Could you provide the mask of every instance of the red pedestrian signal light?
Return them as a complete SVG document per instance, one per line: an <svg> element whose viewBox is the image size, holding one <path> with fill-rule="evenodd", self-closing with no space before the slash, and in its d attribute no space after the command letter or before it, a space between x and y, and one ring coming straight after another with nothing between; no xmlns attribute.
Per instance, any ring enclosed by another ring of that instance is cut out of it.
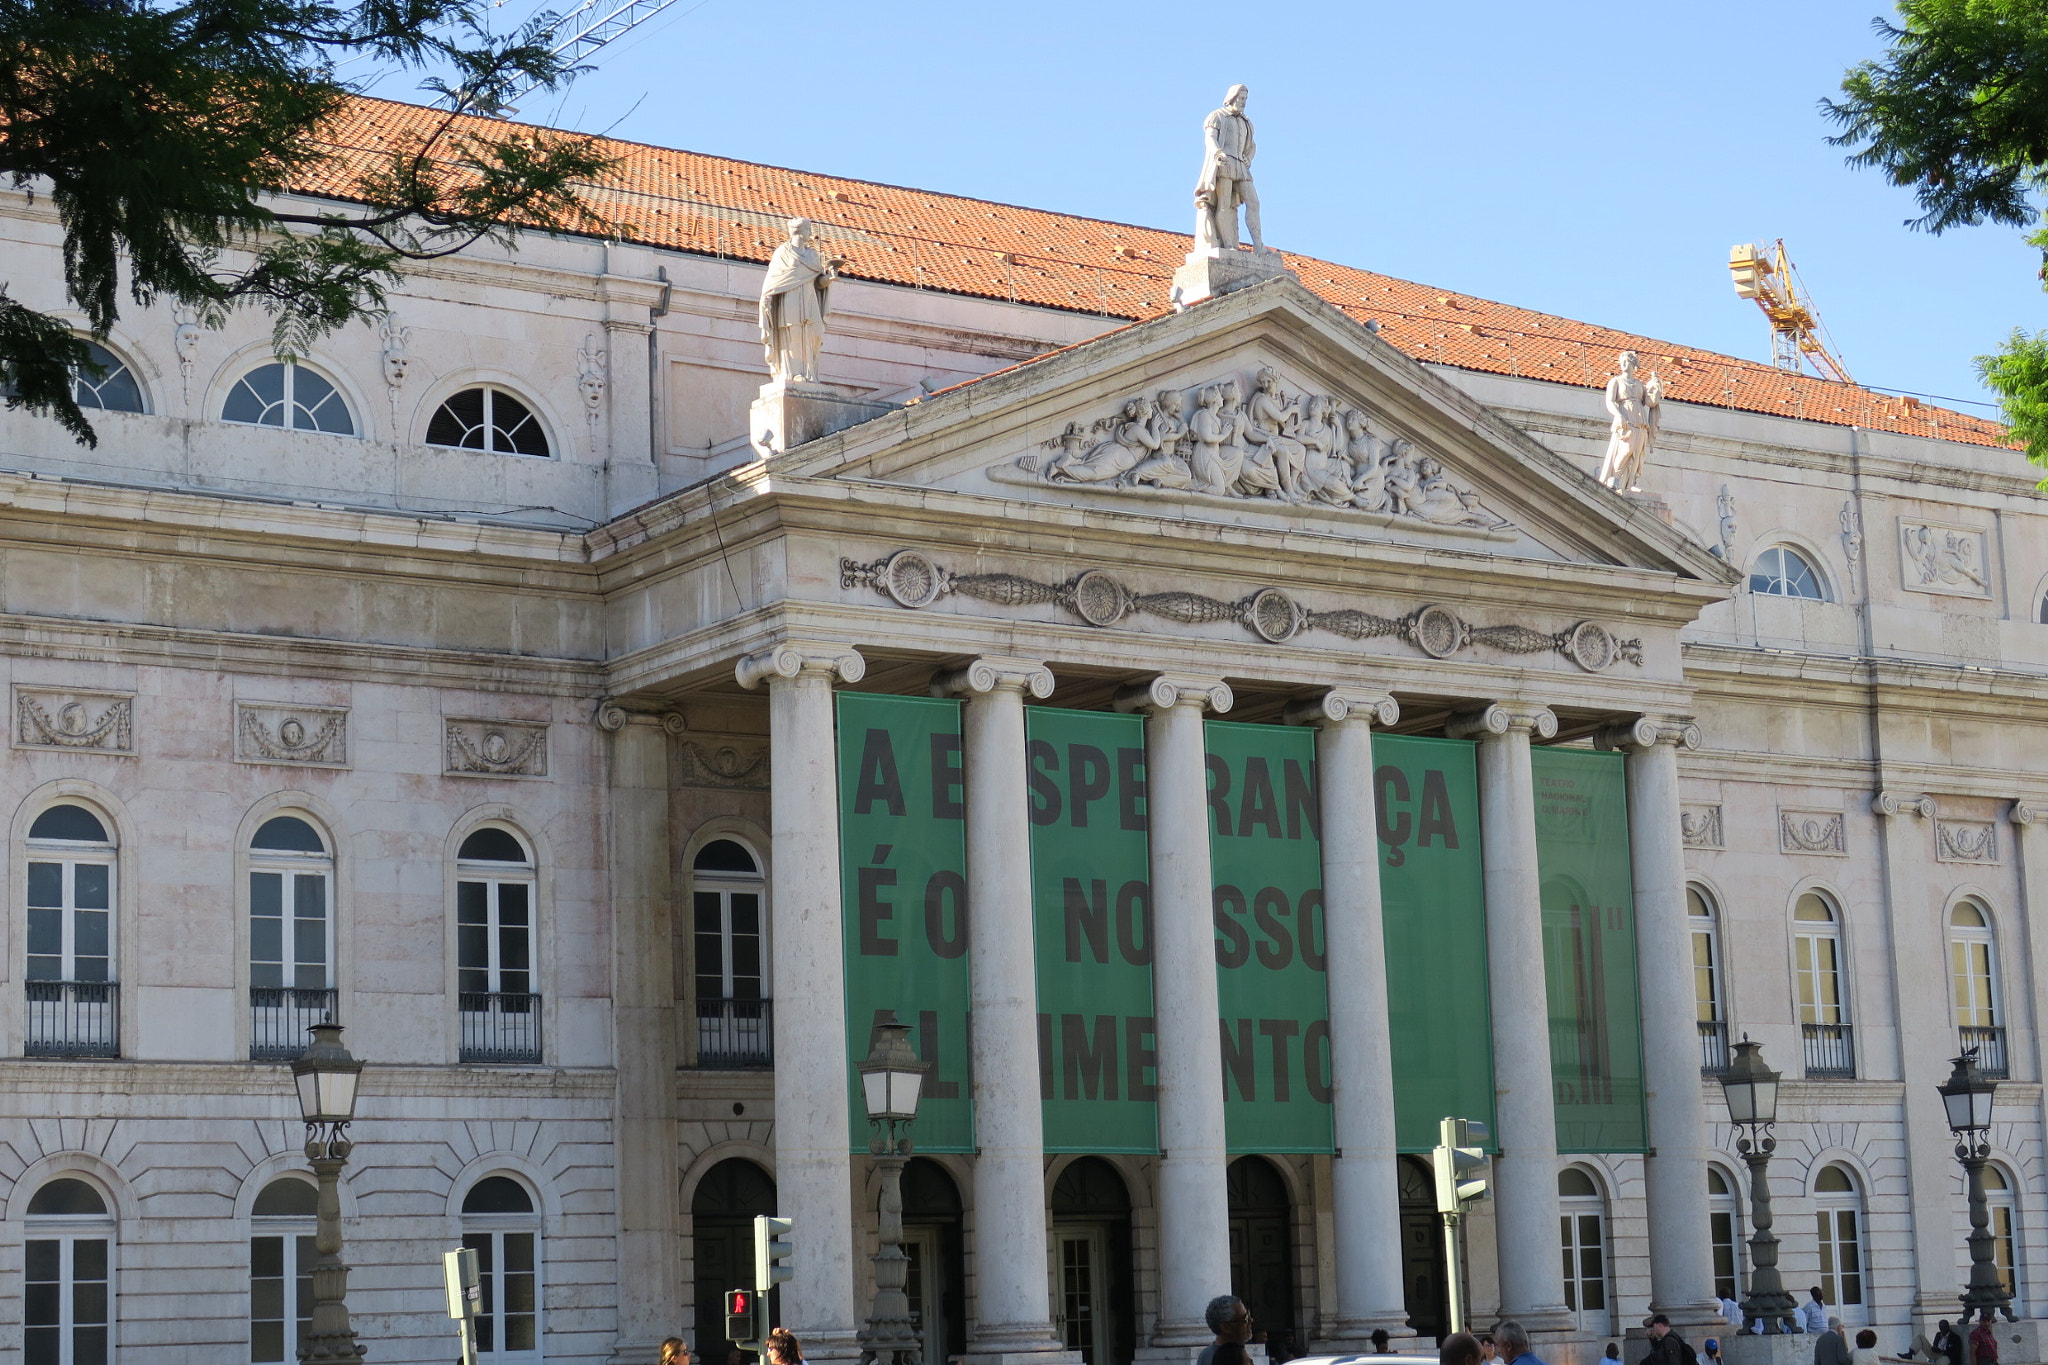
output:
<svg viewBox="0 0 2048 1365"><path fill-rule="evenodd" d="M752 1296L749 1290L737 1289L728 1292L726 1296L726 1311L728 1315L750 1314L752 1310Z"/></svg>
<svg viewBox="0 0 2048 1365"><path fill-rule="evenodd" d="M735 1346L743 1350L760 1352L765 1335L757 1313L760 1297L752 1289L732 1289L725 1293L725 1337Z"/></svg>

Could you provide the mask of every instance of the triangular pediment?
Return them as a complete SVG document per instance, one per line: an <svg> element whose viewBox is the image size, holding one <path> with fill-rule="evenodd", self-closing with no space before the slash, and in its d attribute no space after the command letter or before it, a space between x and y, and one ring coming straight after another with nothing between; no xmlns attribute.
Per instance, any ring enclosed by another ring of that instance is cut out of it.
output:
<svg viewBox="0 0 2048 1365"><path fill-rule="evenodd" d="M1541 560L1624 565L1718 583L1729 577L1720 562L1638 504L1597 484L1575 465L1286 277L1134 325L934 395L925 401L771 458L770 476L825 477L1226 526L1277 529Z"/></svg>

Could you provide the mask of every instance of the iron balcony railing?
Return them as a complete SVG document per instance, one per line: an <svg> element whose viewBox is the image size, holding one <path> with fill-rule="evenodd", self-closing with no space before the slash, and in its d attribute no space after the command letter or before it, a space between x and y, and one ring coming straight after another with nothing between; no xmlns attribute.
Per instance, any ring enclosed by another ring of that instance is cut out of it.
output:
<svg viewBox="0 0 2048 1365"><path fill-rule="evenodd" d="M460 993L458 999L461 1035L460 1061L507 1064L538 1063L542 1060L541 995L531 993Z"/></svg>
<svg viewBox="0 0 2048 1365"><path fill-rule="evenodd" d="M1724 1021L1712 1021L1702 1020L1697 1023L1701 1055L1701 1068L1703 1075L1718 1076L1726 1071L1730 1060L1727 1025Z"/></svg>
<svg viewBox="0 0 2048 1365"><path fill-rule="evenodd" d="M251 1036L250 1055L253 1060L289 1060L299 1057L311 1043L309 1030L313 1024L336 1021L336 990L330 989L252 987L250 992L251 1006Z"/></svg>
<svg viewBox="0 0 2048 1365"><path fill-rule="evenodd" d="M697 1005L698 1024L697 1067L709 1069L741 1069L770 1067L773 1060L772 1000L761 998L699 998Z"/></svg>
<svg viewBox="0 0 2048 1365"><path fill-rule="evenodd" d="M25 982L27 1013L23 1055L34 1057L116 1058L120 1055L118 987L117 983L37 980Z"/></svg>
<svg viewBox="0 0 2048 1365"><path fill-rule="evenodd" d="M1852 1041L1852 1026L1845 1023L1803 1023L1805 1076L1811 1079L1835 1079L1854 1078L1856 1074Z"/></svg>
<svg viewBox="0 0 2048 1365"><path fill-rule="evenodd" d="M2004 1028L1996 1026L1959 1026L1959 1038L1960 1050L1977 1049L1977 1066L1988 1078L2005 1079L2009 1073Z"/></svg>

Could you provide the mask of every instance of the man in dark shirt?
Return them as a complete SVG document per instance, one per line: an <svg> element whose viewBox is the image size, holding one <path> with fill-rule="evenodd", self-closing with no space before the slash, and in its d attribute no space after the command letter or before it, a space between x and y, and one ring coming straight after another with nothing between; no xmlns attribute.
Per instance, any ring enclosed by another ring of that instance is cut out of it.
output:
<svg viewBox="0 0 2048 1365"><path fill-rule="evenodd" d="M1212 1299L1205 1309L1205 1323L1215 1335L1215 1341L1198 1354L1196 1365L1243 1365L1247 1358L1244 1348L1252 1333L1252 1318L1244 1302L1235 1296L1226 1294Z"/></svg>
<svg viewBox="0 0 2048 1365"><path fill-rule="evenodd" d="M1660 1313L1653 1316L1648 1322L1648 1333L1651 1343L1645 1365L1697 1365L1697 1354L1683 1338L1672 1330L1668 1316Z"/></svg>

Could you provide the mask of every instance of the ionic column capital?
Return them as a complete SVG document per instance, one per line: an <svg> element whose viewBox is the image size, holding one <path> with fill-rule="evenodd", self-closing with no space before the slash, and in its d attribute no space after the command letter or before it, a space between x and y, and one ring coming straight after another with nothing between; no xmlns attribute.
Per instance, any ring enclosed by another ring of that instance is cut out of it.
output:
<svg viewBox="0 0 2048 1365"><path fill-rule="evenodd" d="M1145 683L1129 685L1119 691L1115 699L1115 707L1119 712L1143 711L1164 711L1185 705L1218 713L1227 712L1235 702L1232 691L1220 677L1177 673L1161 673Z"/></svg>
<svg viewBox="0 0 2048 1365"><path fill-rule="evenodd" d="M1398 720L1401 708L1391 695L1377 689L1339 686L1328 690L1318 697L1301 699L1289 704L1284 711L1284 721L1289 724L1331 725L1351 721L1390 726Z"/></svg>
<svg viewBox="0 0 2048 1365"><path fill-rule="evenodd" d="M1871 811L1879 817L1893 817L1905 814L1916 814L1926 818L1933 818L1935 814L1935 804L1932 797L1924 794L1914 795L1887 790L1883 790L1874 794L1871 800Z"/></svg>
<svg viewBox="0 0 2048 1365"><path fill-rule="evenodd" d="M1703 734L1691 717L1642 715L1630 721L1621 722L1604 727L1596 734L1595 741L1598 748L1627 752L1646 751L1662 744L1694 751L1703 745Z"/></svg>
<svg viewBox="0 0 2048 1365"><path fill-rule="evenodd" d="M1492 703L1479 710L1454 716L1446 727L1446 734L1452 738L1467 739L1497 738L1517 731L1543 739L1554 737L1558 728L1556 716L1549 708L1529 703L1502 701Z"/></svg>
<svg viewBox="0 0 2048 1365"><path fill-rule="evenodd" d="M2007 813L2008 818L2013 824L2024 828L2048 817L2048 808L2021 800L2015 800Z"/></svg>
<svg viewBox="0 0 2048 1365"><path fill-rule="evenodd" d="M930 689L933 696L978 695L1011 692L1037 699L1049 697L1054 689L1054 676L1043 662L1007 656L982 656L963 666L940 671L932 679Z"/></svg>
<svg viewBox="0 0 2048 1365"><path fill-rule="evenodd" d="M688 731L686 718L679 712L648 713L629 711L615 701L607 700L599 703L593 715L594 722L600 729L613 734L630 725L659 726L669 735L681 735Z"/></svg>
<svg viewBox="0 0 2048 1365"><path fill-rule="evenodd" d="M790 640L741 658L735 667L736 679L741 686L751 690L774 678L794 679L806 674L825 674L828 682L858 682L865 675L865 660L851 645L814 641Z"/></svg>

